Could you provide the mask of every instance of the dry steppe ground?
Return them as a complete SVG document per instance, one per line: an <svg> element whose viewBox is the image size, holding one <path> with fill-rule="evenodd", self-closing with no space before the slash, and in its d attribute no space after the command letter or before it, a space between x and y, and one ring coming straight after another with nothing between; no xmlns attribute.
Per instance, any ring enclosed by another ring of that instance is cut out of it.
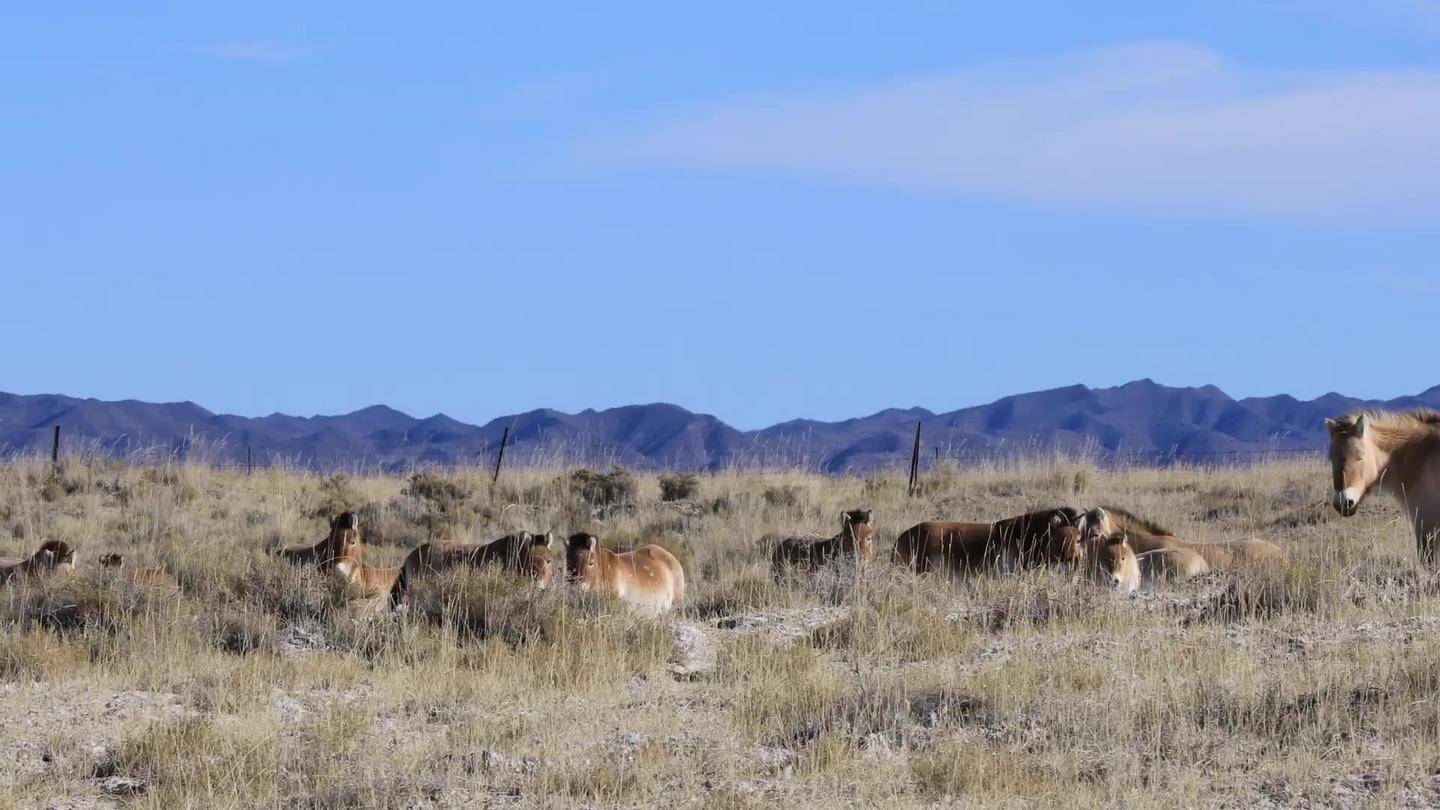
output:
<svg viewBox="0 0 1440 810"><path fill-rule="evenodd" d="M711 475L676 483L664 502L658 479L586 476L558 469L507 473L493 490L486 473L326 477L285 470L244 473L184 465L138 467L74 459L54 473L46 462L18 461L0 469L0 554L27 555L45 538L80 548L76 573L0 593L0 805L23 807L878 806L1426 806L1440 803L1440 580L1417 566L1409 532L1395 504L1376 500L1345 521L1325 507L1330 473L1319 461L1238 468L1101 470L1069 459L926 474L918 497L906 497L904 475L829 479L801 473ZM992 519L1058 503L1123 505L1195 540L1262 536L1289 551L1289 563L1124 597L1046 571L959 584L907 576L887 563L895 534L923 518ZM545 593L495 573L438 578L398 615L323 578L267 559L267 547L313 543L325 535L326 517L346 508L360 511L374 563L396 564L411 546L435 536L480 543L518 529L595 532L617 547L652 540L674 549L689 571L690 597L680 614L654 622L562 587ZM768 578L767 534L834 532L841 510L873 507L882 539L879 565L779 586ZM123 552L130 567L163 566L180 587L103 572L93 562L104 552Z"/></svg>

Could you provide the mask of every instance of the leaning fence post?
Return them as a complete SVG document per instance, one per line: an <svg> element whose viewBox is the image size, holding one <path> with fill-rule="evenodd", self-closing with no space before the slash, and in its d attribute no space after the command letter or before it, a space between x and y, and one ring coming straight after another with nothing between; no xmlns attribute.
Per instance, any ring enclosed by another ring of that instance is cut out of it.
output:
<svg viewBox="0 0 1440 810"><path fill-rule="evenodd" d="M913 448L911 461L908 491L909 496L914 497L918 483L918 471L920 458L921 422L917 420L917 424Z"/></svg>
<svg viewBox="0 0 1440 810"><path fill-rule="evenodd" d="M59 462L59 457L61 433L61 428L58 424L54 426L52 449L52 466L58 466Z"/></svg>
<svg viewBox="0 0 1440 810"><path fill-rule="evenodd" d="M497 458L493 477L492 478L492 486L497 483L504 457L505 451L510 433L510 427L506 426L502 435L502 440Z"/></svg>

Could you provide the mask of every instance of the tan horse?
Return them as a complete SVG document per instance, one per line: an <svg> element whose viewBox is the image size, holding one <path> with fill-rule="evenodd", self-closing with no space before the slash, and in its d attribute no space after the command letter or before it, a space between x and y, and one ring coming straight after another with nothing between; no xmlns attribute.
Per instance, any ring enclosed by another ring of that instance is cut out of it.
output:
<svg viewBox="0 0 1440 810"><path fill-rule="evenodd" d="M1105 536L1091 537L1083 541L1084 556L1082 566L1086 578L1095 584L1107 588L1112 588L1124 594L1133 593L1141 584L1142 572L1136 553L1130 545L1126 534L1121 531Z"/></svg>
<svg viewBox="0 0 1440 810"><path fill-rule="evenodd" d="M1412 523L1420 560L1430 564L1440 562L1436 538L1440 531L1440 413L1425 409L1405 413L1363 412L1326 420L1334 490L1332 505L1343 517L1353 516L1364 499L1375 489L1390 493L1398 502Z"/></svg>
<svg viewBox="0 0 1440 810"><path fill-rule="evenodd" d="M1120 533L1125 534L1132 549L1139 555L1152 551L1178 547L1182 544L1170 531L1147 519L1120 508L1106 505L1087 510L1079 523L1087 541Z"/></svg>
<svg viewBox="0 0 1440 810"><path fill-rule="evenodd" d="M498 565L504 570L533 578L539 587L546 588L553 580L551 553L554 541L554 533L532 534L526 530L479 546L453 546L434 543L426 543L412 550L405 558L391 592L391 605L399 605L417 577L428 574L463 566L478 568L489 565Z"/></svg>
<svg viewBox="0 0 1440 810"><path fill-rule="evenodd" d="M1195 547L1179 547L1175 548L1162 548L1143 553L1137 556L1142 586L1152 588L1163 582L1179 582L1203 575L1210 571L1211 567L1204 556L1197 551Z"/></svg>
<svg viewBox="0 0 1440 810"><path fill-rule="evenodd" d="M603 547L594 535L579 532L567 539L566 566L568 575L585 592L599 592L613 596L644 612L657 616L670 611L685 596L685 575L680 562L667 550L657 545L645 545L627 552L615 552Z"/></svg>
<svg viewBox="0 0 1440 810"><path fill-rule="evenodd" d="M12 563L0 565L0 584L7 584L20 579L43 578L58 573L65 573L73 571L75 560L75 551L62 541L51 540L45 542L31 557Z"/></svg>
<svg viewBox="0 0 1440 810"><path fill-rule="evenodd" d="M840 533L825 540L793 537L783 540L776 545L772 558L772 575L778 579L793 570L813 570L825 565L842 560L848 560L864 563L873 562L876 557L875 534L871 510L851 510L840 514Z"/></svg>
<svg viewBox="0 0 1440 810"><path fill-rule="evenodd" d="M321 564L322 570L331 570L345 580L353 590L363 597L371 598L390 593L393 589L401 571L400 567L388 568L372 567L365 562L366 551L362 535L357 526L342 532L340 544L335 549L336 556L333 560Z"/></svg>
<svg viewBox="0 0 1440 810"><path fill-rule="evenodd" d="M984 572L1011 572L1044 565L1079 563L1084 555L1079 531L1060 531L1064 528L1074 529L1084 515L1078 510L1062 507L1033 512L993 523L975 523L930 521L915 525L898 536L892 558L895 562L919 573L946 572L953 576L966 576Z"/></svg>
<svg viewBox="0 0 1440 810"><path fill-rule="evenodd" d="M1088 510L1081 524L1087 541L1119 532L1125 533L1131 546L1142 559L1142 566L1161 566L1163 576L1172 581L1193 577L1212 570L1229 569L1286 559L1286 553L1273 543L1257 539L1246 539L1203 543L1185 542L1148 520L1121 509L1105 506ZM1202 571L1191 554L1183 552L1191 552L1201 558L1206 567ZM1173 552L1145 560L1145 555L1156 552Z"/></svg>
<svg viewBox="0 0 1440 810"><path fill-rule="evenodd" d="M1200 543L1188 543L1183 547L1200 555L1211 569L1222 570L1247 567L1284 560L1288 557L1282 548L1267 541L1251 538L1235 540Z"/></svg>
<svg viewBox="0 0 1440 810"><path fill-rule="evenodd" d="M344 512L332 520L330 532L326 538L311 546L282 548L271 551L272 555L298 565L319 567L323 568L332 567L341 556L344 546L350 541L359 542L359 519L354 513Z"/></svg>

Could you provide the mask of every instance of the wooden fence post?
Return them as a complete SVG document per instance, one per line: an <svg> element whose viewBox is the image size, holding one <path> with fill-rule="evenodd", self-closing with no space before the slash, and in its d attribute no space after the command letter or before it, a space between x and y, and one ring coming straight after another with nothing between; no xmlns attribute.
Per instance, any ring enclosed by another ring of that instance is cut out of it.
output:
<svg viewBox="0 0 1440 810"><path fill-rule="evenodd" d="M914 442L911 462L908 492L909 496L914 497L918 483L918 471L920 458L921 422L917 420L917 425Z"/></svg>
<svg viewBox="0 0 1440 810"><path fill-rule="evenodd" d="M510 433L510 427L506 426L504 430L492 480L492 486L497 483L504 457L505 451Z"/></svg>
<svg viewBox="0 0 1440 810"><path fill-rule="evenodd" d="M54 428L52 447L52 466L58 466L59 462L59 458L61 434L61 427L57 424Z"/></svg>

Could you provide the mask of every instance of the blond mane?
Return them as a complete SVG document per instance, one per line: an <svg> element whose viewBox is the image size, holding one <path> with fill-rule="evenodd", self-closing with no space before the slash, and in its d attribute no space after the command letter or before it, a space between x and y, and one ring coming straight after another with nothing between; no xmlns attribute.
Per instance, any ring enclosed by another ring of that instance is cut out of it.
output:
<svg viewBox="0 0 1440 810"><path fill-rule="evenodd" d="M1400 412L1367 409L1350 413L1336 420L1336 425L1341 433L1352 431L1362 416L1366 419L1368 430L1376 431L1377 445L1384 449L1391 449L1408 441L1428 435L1440 435L1440 411L1429 409L1418 409Z"/></svg>

